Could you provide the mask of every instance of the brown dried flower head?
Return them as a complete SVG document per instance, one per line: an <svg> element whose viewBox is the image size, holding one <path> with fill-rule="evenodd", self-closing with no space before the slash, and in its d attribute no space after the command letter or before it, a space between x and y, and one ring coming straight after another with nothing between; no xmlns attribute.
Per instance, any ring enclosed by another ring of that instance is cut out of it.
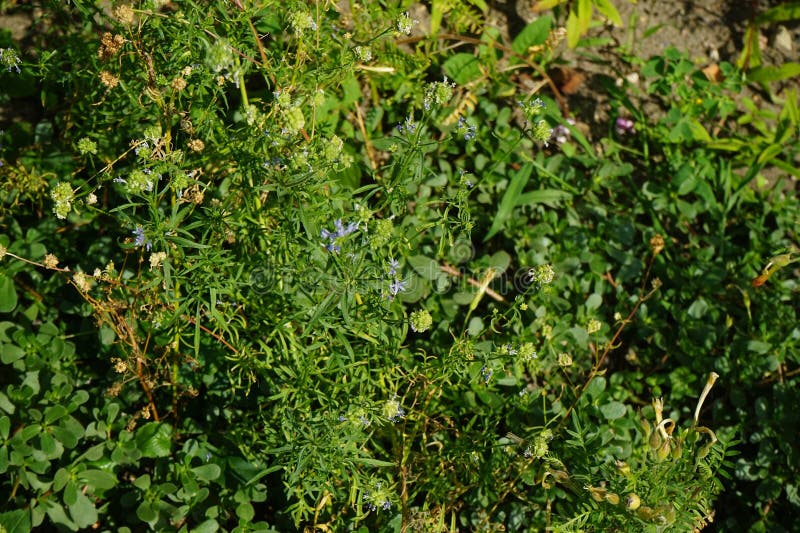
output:
<svg viewBox="0 0 800 533"><path fill-rule="evenodd" d="M656 234L650 239L649 243L653 253L653 255L657 255L664 249L665 242L661 234Z"/></svg>
<svg viewBox="0 0 800 533"><path fill-rule="evenodd" d="M110 89L115 88L119 82L119 78L107 71L102 71L100 74L100 79L101 83Z"/></svg>
<svg viewBox="0 0 800 533"><path fill-rule="evenodd" d="M98 51L98 58L103 61L106 61L119 52L124 43L124 38L120 34L114 35L106 31L101 38L101 45Z"/></svg>

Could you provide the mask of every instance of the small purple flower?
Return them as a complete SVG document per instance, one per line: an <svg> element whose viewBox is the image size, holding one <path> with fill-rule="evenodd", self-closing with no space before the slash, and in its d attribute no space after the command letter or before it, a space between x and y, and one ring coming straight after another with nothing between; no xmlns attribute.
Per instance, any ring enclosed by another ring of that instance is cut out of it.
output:
<svg viewBox="0 0 800 533"><path fill-rule="evenodd" d="M634 123L631 119L623 117L618 117L615 122L615 129L618 135L622 136L634 132Z"/></svg>
<svg viewBox="0 0 800 533"><path fill-rule="evenodd" d="M323 228L320 233L321 238L329 241L324 245L329 252L339 252L342 248L336 244L337 239L344 237L358 230L358 222L351 222L344 226L341 219L337 219L334 223L335 231L332 232Z"/></svg>
<svg viewBox="0 0 800 533"><path fill-rule="evenodd" d="M474 139L476 135L476 126L468 123L464 117L459 117L457 128L458 132L463 134L465 142Z"/></svg>
<svg viewBox="0 0 800 533"><path fill-rule="evenodd" d="M133 232L132 232L135 238L134 245L138 247L145 246L147 252L151 250L152 244L146 237L144 230L142 226L137 226Z"/></svg>
<svg viewBox="0 0 800 533"><path fill-rule="evenodd" d="M405 292L407 283L408 282L396 279L389 285L389 291L392 298L401 292Z"/></svg>
<svg viewBox="0 0 800 533"><path fill-rule="evenodd" d="M417 126L417 124L413 121L413 117L414 116L410 115L405 119L404 123L399 123L396 127L397 131L402 134L403 133L407 133L411 135L415 133Z"/></svg>
<svg viewBox="0 0 800 533"><path fill-rule="evenodd" d="M389 270L388 275L393 276L397 273L397 269L400 267L399 261L393 258L392 257L389 261Z"/></svg>
<svg viewBox="0 0 800 533"><path fill-rule="evenodd" d="M481 374L485 384L488 384L493 374L493 370L489 368L488 368L484 365L481 370Z"/></svg>
<svg viewBox="0 0 800 533"><path fill-rule="evenodd" d="M566 142L570 139L571 135L569 128L563 124L559 124L552 129L551 140L557 144L562 144ZM574 125L575 123L574 119L568 117L566 121L569 125Z"/></svg>
<svg viewBox="0 0 800 533"><path fill-rule="evenodd" d="M392 505L390 501L387 500L382 503L382 510L388 510L390 509Z"/></svg>

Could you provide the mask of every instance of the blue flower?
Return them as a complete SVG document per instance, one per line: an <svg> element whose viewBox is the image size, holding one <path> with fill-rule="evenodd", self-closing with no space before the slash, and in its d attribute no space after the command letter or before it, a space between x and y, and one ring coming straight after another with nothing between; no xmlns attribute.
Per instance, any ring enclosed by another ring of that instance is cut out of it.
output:
<svg viewBox="0 0 800 533"><path fill-rule="evenodd" d="M137 226L132 232L135 238L134 245L138 247L145 246L146 251L151 251L152 244L146 237L144 230L142 226Z"/></svg>
<svg viewBox="0 0 800 533"><path fill-rule="evenodd" d="M388 275L393 276L397 273L397 269L398 269L400 265L399 263L400 262L395 259L391 258L389 261L389 265L390 269Z"/></svg>
<svg viewBox="0 0 800 533"><path fill-rule="evenodd" d="M320 233L321 238L329 241L324 245L329 252L339 252L342 248L336 244L337 239L344 237L358 230L358 222L351 222L344 226L341 219L337 219L334 223L335 229L333 232L323 228Z"/></svg>
<svg viewBox="0 0 800 533"><path fill-rule="evenodd" d="M405 292L407 283L408 282L396 279L389 285L389 291L392 298L401 292Z"/></svg>

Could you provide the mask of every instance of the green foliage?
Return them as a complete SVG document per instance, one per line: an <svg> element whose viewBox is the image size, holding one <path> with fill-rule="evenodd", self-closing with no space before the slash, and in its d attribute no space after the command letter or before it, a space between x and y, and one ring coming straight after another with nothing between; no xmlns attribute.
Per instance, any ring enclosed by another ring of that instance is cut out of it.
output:
<svg viewBox="0 0 800 533"><path fill-rule="evenodd" d="M323 530L392 531L688 530L703 527L732 494L745 492L746 515L726 514L723 522L733 530L765 502L796 509L798 464L777 464L775 449L797 458L793 435L798 345L795 280L797 199L769 183L769 172L796 174L797 92L784 91L781 111L773 114L738 96L743 78L734 65L721 64L724 81L712 82L675 49L641 63L647 89L608 86L614 120L600 138L592 139L561 115L565 102L523 91L512 72L524 68L542 79L560 38L552 16L542 16L506 43L497 30L477 25L483 2L433 2L430 35L407 39L419 29L400 5L216 2L99 6L85 2L47 4L52 27L25 47L3 40L1 105L38 105L36 117L22 114L2 137L3 198L0 223L0 525L11 532L58 527L63 529L245 531ZM587 30L593 8L614 22L619 17L610 2L572 2L567 33L571 43ZM663 107L656 117L644 112L647 98Z"/></svg>

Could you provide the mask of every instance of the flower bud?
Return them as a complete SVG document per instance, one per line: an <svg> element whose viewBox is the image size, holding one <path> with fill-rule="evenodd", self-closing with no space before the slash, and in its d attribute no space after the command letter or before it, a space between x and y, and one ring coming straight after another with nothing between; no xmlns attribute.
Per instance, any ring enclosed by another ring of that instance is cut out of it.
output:
<svg viewBox="0 0 800 533"><path fill-rule="evenodd" d="M648 443L650 448L654 450L659 449L664 441L661 436L658 432L654 432L650 435Z"/></svg>
<svg viewBox="0 0 800 533"><path fill-rule="evenodd" d="M683 448L682 443L682 439L674 439L674 445L671 451L671 455L673 459L678 459L681 457Z"/></svg>
<svg viewBox="0 0 800 533"><path fill-rule="evenodd" d="M661 504L656 509L656 513L655 520L657 524L664 525L668 525L674 523L676 519L676 512L674 507L670 504Z"/></svg>
<svg viewBox="0 0 800 533"><path fill-rule="evenodd" d="M714 443L712 442L708 442L708 443L702 446L698 451L696 455L697 460L698 459L702 459L707 456L710 450Z"/></svg>
<svg viewBox="0 0 800 533"><path fill-rule="evenodd" d="M613 505L618 505L620 501L620 500L619 496L615 493L609 493L605 496L605 500L609 503Z"/></svg>
<svg viewBox="0 0 800 533"><path fill-rule="evenodd" d="M628 510L634 511L638 509L641 505L641 501L639 496L634 493L629 493L625 498L625 505Z"/></svg>
<svg viewBox="0 0 800 533"><path fill-rule="evenodd" d="M593 499L597 502L603 502L606 497L607 491L603 488L596 488L591 486L585 487L590 493Z"/></svg>
<svg viewBox="0 0 800 533"><path fill-rule="evenodd" d="M656 459L660 462L664 460L669 456L670 452L670 440L664 440L663 444L656 451Z"/></svg>
<svg viewBox="0 0 800 533"><path fill-rule="evenodd" d="M650 436L652 431L651 425L647 419L645 418L641 418L640 421L643 433L643 437L646 441Z"/></svg>
<svg viewBox="0 0 800 533"><path fill-rule="evenodd" d="M648 521L653 519L656 515L656 511L648 506L642 506L636 510L637 516L643 520Z"/></svg>

